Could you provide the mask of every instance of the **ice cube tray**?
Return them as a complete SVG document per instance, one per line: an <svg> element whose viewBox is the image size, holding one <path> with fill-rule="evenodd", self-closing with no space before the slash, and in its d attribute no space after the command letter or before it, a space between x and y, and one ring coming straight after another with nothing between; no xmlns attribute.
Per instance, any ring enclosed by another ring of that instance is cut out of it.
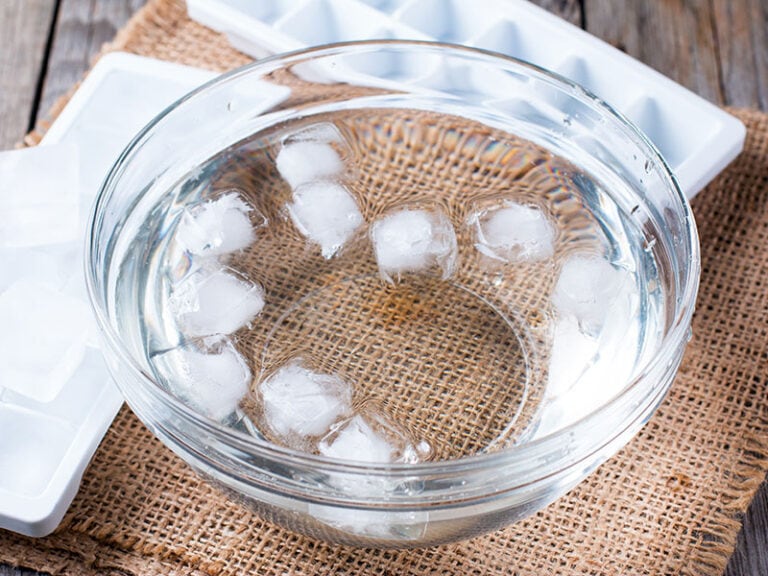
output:
<svg viewBox="0 0 768 576"><path fill-rule="evenodd" d="M34 399L11 389L0 381L0 527L32 536L43 536L55 529L75 495L86 466L122 403L122 397L111 381L100 353L92 341L79 367L53 399ZM101 181L121 150L138 130L166 106L215 75L210 72L126 54L116 53L102 57L47 133L41 144L45 146L61 142L74 142L80 150L80 195L82 212L87 212ZM61 245L40 246L37 250L45 266L54 266L63 252L80 251L77 260L82 261L83 238L65 251ZM85 289L78 269L71 295L86 301ZM6 268L0 271L0 290L16 280Z"/></svg>
<svg viewBox="0 0 768 576"><path fill-rule="evenodd" d="M255 57L325 43L371 39L406 39L442 41L487 49L525 60L560 74L585 87L635 123L659 149L671 167L686 195L691 198L716 176L743 148L745 127L735 118L645 65L558 17L524 0L491 0L480 3L473 0L186 0L190 17L227 35L233 46ZM439 71L425 70L425 74L439 75Z"/></svg>

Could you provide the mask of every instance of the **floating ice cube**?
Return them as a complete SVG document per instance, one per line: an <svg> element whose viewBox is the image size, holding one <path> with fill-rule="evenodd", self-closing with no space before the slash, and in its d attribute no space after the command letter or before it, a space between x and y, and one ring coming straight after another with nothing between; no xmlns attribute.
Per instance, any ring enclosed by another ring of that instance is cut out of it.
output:
<svg viewBox="0 0 768 576"><path fill-rule="evenodd" d="M560 315L571 315L577 319L582 330L592 334L599 332L611 310L612 305L619 297L626 297L632 286L632 279L628 271L613 266L605 258L591 255L573 255L563 264L552 297L552 302Z"/></svg>
<svg viewBox="0 0 768 576"><path fill-rule="evenodd" d="M251 375L248 365L229 340L225 338L207 338L200 350L190 345L177 348L156 357L155 363L171 392L203 414L215 420L223 421L234 412L242 398L248 391Z"/></svg>
<svg viewBox="0 0 768 576"><path fill-rule="evenodd" d="M351 237L359 226L364 222L355 199L345 187L338 183L318 181L301 185L293 193L293 203L288 206L290 216L299 231L312 241L320 245L322 254L326 258L331 258Z"/></svg>
<svg viewBox="0 0 768 576"><path fill-rule="evenodd" d="M253 215L258 222L256 226L263 226L266 221L264 217L244 202L236 192L229 192L214 200L208 201L185 212L179 224L177 238L184 248L195 255L216 256L231 253L245 248L255 241L254 225L251 219Z"/></svg>
<svg viewBox="0 0 768 576"><path fill-rule="evenodd" d="M265 423L274 434L286 445L299 449L307 449L309 437L321 436L327 433L333 423L350 413L352 397L352 387L337 375L316 372L305 367L301 359L294 359L283 366L260 384L258 389Z"/></svg>
<svg viewBox="0 0 768 576"><path fill-rule="evenodd" d="M443 280L450 277L456 267L457 245L455 234L449 218L440 210L402 209L387 215L373 223L370 232L381 277L392 283L394 275L399 278L401 274L409 272L427 272L431 269L438 269Z"/></svg>
<svg viewBox="0 0 768 576"><path fill-rule="evenodd" d="M205 336L217 334L230 334L247 325L260 313L264 306L264 292L260 285L240 279L222 269L211 272L201 269L189 276L174 287L170 297L170 305L185 335L189 337Z"/></svg>
<svg viewBox="0 0 768 576"><path fill-rule="evenodd" d="M581 331L577 319L567 316L558 320L555 326L551 348L546 397L553 398L565 394L574 387L594 364L597 360L599 340Z"/></svg>
<svg viewBox="0 0 768 576"><path fill-rule="evenodd" d="M609 266L610 270L599 270L603 265L597 265L591 273L600 272L611 289L605 296L599 296L605 311L598 316L590 306L583 310L581 303L574 305L570 299L563 300L567 304L565 312L560 310L553 334L548 377L540 418L535 437L541 437L579 420L606 403L623 390L630 381L638 361L640 341L640 323L638 319L639 297L638 289L626 273ZM570 296L581 293L588 284L580 274L573 274L577 279L565 277L571 287L579 285L580 289L569 292ZM582 264L581 257L574 257L573 267Z"/></svg>
<svg viewBox="0 0 768 576"><path fill-rule="evenodd" d="M483 210L472 215L469 221L475 228L477 250L489 257L504 261L531 260L535 261L550 258L553 254L555 229L540 209L507 201L504 205L490 210Z"/></svg>
<svg viewBox="0 0 768 576"><path fill-rule="evenodd" d="M298 132L292 133L283 140L282 146L276 158L276 167L283 178L294 190L303 184L321 180L334 179L341 175L344 169L343 159L330 143L335 142L337 146L343 143L343 138L336 128L328 122L311 126Z"/></svg>
<svg viewBox="0 0 768 576"><path fill-rule="evenodd" d="M0 180L3 184L0 193L0 245L8 247L19 247L36 246L74 241L81 237L80 225L78 152L75 146L63 144L0 152Z"/></svg>
<svg viewBox="0 0 768 576"><path fill-rule="evenodd" d="M43 284L36 282L21 280L14 283L0 295L0 387L9 389L40 402L48 402L53 400L81 363L90 333L91 323L91 313L84 301L61 293Z"/></svg>
<svg viewBox="0 0 768 576"><path fill-rule="evenodd" d="M416 462L426 459L431 450L428 444L424 441L415 446L408 431L394 423L384 412L366 404L352 416L335 424L330 431L319 443L318 450L322 455L336 459L375 463Z"/></svg>
<svg viewBox="0 0 768 576"><path fill-rule="evenodd" d="M361 416L357 415L342 424L340 428L330 436L323 439L319 445L320 454L331 458L364 462L387 463L393 461L397 448L389 443L384 437L379 435Z"/></svg>

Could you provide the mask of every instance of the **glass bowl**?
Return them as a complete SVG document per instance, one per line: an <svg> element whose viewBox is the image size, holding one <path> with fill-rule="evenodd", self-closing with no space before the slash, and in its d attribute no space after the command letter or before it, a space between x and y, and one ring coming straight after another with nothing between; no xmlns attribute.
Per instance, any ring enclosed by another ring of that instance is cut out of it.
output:
<svg viewBox="0 0 768 576"><path fill-rule="evenodd" d="M309 536L354 546L421 547L468 538L515 522L562 496L632 438L661 402L674 377L688 339L699 274L698 240L690 208L659 152L631 123L584 89L546 70L489 52L433 43L385 41L333 45L269 58L221 76L172 105L145 128L121 155L102 187L91 223L86 265L88 287L110 369L131 408L153 433L200 474L269 521Z"/></svg>

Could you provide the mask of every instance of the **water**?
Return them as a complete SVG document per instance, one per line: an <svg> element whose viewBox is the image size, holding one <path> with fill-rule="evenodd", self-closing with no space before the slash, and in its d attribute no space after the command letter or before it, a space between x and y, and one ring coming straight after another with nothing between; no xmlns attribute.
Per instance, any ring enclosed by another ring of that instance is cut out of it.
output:
<svg viewBox="0 0 768 576"><path fill-rule="evenodd" d="M184 400L217 396L215 390L192 395L189 383L209 382L227 392L211 413L226 424L260 438L328 457L400 462L447 459L494 450L547 435L584 416L621 391L656 345L664 322L662 269L630 207L618 204L589 175L535 145L473 121L423 111L366 109L331 112L276 126L221 152L185 179L151 213L142 238L148 264L135 280L139 302L119 301L121 314L140 314L144 351L160 383ZM194 378L182 360L187 352L219 353L223 346L240 354L250 378L245 395L236 397L244 371ZM223 274L225 279L218 303L212 287ZM196 298L196 279L206 286ZM227 218L211 218L218 209Z"/></svg>

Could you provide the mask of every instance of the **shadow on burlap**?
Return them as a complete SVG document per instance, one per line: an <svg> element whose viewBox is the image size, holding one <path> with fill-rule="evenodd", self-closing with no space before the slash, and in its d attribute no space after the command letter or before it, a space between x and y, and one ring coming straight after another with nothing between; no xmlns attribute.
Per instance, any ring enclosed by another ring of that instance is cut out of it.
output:
<svg viewBox="0 0 768 576"><path fill-rule="evenodd" d="M543 511L503 531L458 544L416 551L375 551L334 547L282 531L227 500L196 477L174 454L162 446L126 408L119 414L83 479L81 490L60 528L51 537L35 540L0 531L0 561L59 574L331 574L649 574L721 574L736 538L742 515L768 467L768 403L766 399L768 348L768 116L752 111L734 112L749 128L745 152L693 202L702 243L702 280L692 340L670 394L653 418L630 444L573 491ZM109 47L222 71L248 62L218 35L187 20L183 5L172 0L156 0L140 11ZM40 134L31 134L27 142L34 145Z"/></svg>

